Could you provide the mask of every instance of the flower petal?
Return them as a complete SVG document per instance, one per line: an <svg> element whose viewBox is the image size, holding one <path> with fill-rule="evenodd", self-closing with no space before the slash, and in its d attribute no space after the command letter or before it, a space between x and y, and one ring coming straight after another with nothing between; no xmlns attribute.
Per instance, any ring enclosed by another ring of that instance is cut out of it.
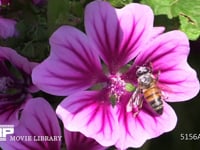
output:
<svg viewBox="0 0 200 150"><path fill-rule="evenodd" d="M65 96L74 93L78 91L87 89L100 80L104 77L101 67L100 61L97 54L95 53L95 49L93 49L87 38L83 33L72 27L66 26L62 26L52 35L50 39L51 51L51 55L43 62L34 69L33 74L33 81L38 87L46 92L57 95Z"/></svg>
<svg viewBox="0 0 200 150"><path fill-rule="evenodd" d="M51 137L56 136L61 138L61 135L59 126L57 118L55 113L51 107L47 102L47 101L42 98L37 98L29 100L24 109L21 113L20 121L18 125L14 127L14 134L9 136L7 136L7 141L5 142L0 143L0 145L3 149L16 150L16 149L31 150L35 149L40 150L44 149L51 150L59 150L60 148L61 140L58 138L55 141L39 140L40 137L42 137L46 136ZM10 136L15 137L19 136L24 137L28 137L29 135L29 140L28 140L12 141Z"/></svg>
<svg viewBox="0 0 200 150"><path fill-rule="evenodd" d="M199 88L199 82L197 78L196 71L191 68L187 62L187 58L189 54L189 44L188 40L186 36L183 32L177 31L172 31L161 35L156 38L148 45L146 47L143 52L139 54L134 63L133 68L129 71L128 75L130 78L135 77L135 66L142 66L148 64L149 62L152 63L153 71L154 75L158 77L158 83L163 90L163 91L166 96L166 100L171 102L188 100L198 94Z"/></svg>
<svg viewBox="0 0 200 150"><path fill-rule="evenodd" d="M116 121L115 110L111 105L110 107L110 103L106 102L102 93L93 91L86 91L84 92L80 92L76 94L74 94L63 100L61 104L57 107L56 112L59 117L62 121L64 125L65 128L70 131L80 132L86 136L87 137L93 138L99 143L104 146L110 146L114 144L118 138L119 137L119 133L118 126Z"/></svg>
<svg viewBox="0 0 200 150"><path fill-rule="evenodd" d="M0 45L0 61L3 60L1 61L7 60L14 65L19 69L27 74L31 75L30 74L32 73L32 69L37 65L37 63L31 62L28 61L28 59L20 55L14 50L10 48L6 47L1 47Z"/></svg>
<svg viewBox="0 0 200 150"><path fill-rule="evenodd" d="M160 86L163 90L164 92L165 100L169 102L173 102L184 101L189 100L194 97L198 94L200 88L199 83L197 76L196 71L192 69L189 65L184 62L181 63L183 64L178 65L171 70L166 71L162 73L159 77ZM163 84L163 88L162 86Z"/></svg>
<svg viewBox="0 0 200 150"><path fill-rule="evenodd" d="M121 67L132 59L138 54L139 50L136 50L141 46L146 43L145 42L149 40L149 36L152 32L153 26L153 14L151 9L147 6L139 4L130 4L121 9L115 9L107 2L98 1L94 1L86 6L85 15L85 22L86 32L89 37L96 45L100 53L101 57L108 66L111 72L115 72Z"/></svg>
<svg viewBox="0 0 200 150"><path fill-rule="evenodd" d="M141 147L144 143L147 140L158 136L166 132L168 132L174 129L175 125L176 125L177 119L176 115L172 108L166 103L164 103L164 111L162 115L160 116L154 116L150 115L150 113L144 110L141 110L137 116L135 117L134 118L132 113L126 113L125 109L120 110L119 121L122 127L120 128L121 134L120 138L116 145L116 147L123 149L125 149L129 147Z"/></svg>
<svg viewBox="0 0 200 150"><path fill-rule="evenodd" d="M11 105L8 107L0 107L0 124L7 124L5 125L9 124L13 124L15 125L19 123L18 116L21 109L23 109L24 105L25 104L20 104L22 105Z"/></svg>
<svg viewBox="0 0 200 150"><path fill-rule="evenodd" d="M18 33L15 26L16 26L16 21L9 19L0 17L0 38L3 38L4 39L18 35Z"/></svg>
<svg viewBox="0 0 200 150"><path fill-rule="evenodd" d="M31 80L30 77L31 74L33 69L37 64L38 63L32 62L31 62L26 58L20 55L14 50L10 48L6 47L1 47L0 45L0 61L4 61L6 60L8 61L15 67L23 74L25 78L23 79L27 80ZM34 85L30 83L30 84L28 88L29 92L33 92L32 93L39 91L38 90Z"/></svg>
<svg viewBox="0 0 200 150"><path fill-rule="evenodd" d="M165 28L166 27L159 26L161 27L155 27L153 28L153 32L151 36L152 36L153 40L155 38L164 32Z"/></svg>
<svg viewBox="0 0 200 150"><path fill-rule="evenodd" d="M84 135L79 132L71 132L65 129L64 131L65 137L65 142L67 146L67 150L105 150L106 148L102 146L94 140L95 139L85 137Z"/></svg>

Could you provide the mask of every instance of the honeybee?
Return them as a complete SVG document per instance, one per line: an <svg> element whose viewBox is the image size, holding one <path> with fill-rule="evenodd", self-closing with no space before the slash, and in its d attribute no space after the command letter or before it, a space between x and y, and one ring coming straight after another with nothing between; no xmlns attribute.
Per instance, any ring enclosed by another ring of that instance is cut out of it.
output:
<svg viewBox="0 0 200 150"><path fill-rule="evenodd" d="M152 68L150 67L145 66L141 66L137 68L136 73L137 80L138 86L134 92L133 93L127 105L127 112L132 111L134 111L134 116L137 115L142 107L143 101L144 98L150 108L155 114L160 115L163 113L163 104L164 96L162 91L158 85L157 83L158 79L158 77L155 77L152 73Z"/></svg>

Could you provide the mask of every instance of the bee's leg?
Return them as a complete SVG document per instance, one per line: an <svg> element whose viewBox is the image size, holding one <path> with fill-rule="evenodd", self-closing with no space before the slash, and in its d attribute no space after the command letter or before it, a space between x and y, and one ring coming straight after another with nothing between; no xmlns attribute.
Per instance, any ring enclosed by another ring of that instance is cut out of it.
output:
<svg viewBox="0 0 200 150"><path fill-rule="evenodd" d="M148 67L149 66L151 70L153 70L153 66L152 62L149 61L148 65L149 63Z"/></svg>
<svg viewBox="0 0 200 150"><path fill-rule="evenodd" d="M159 79L159 77L161 72L160 69L157 73L157 75L155 77L156 83Z"/></svg>
<svg viewBox="0 0 200 150"><path fill-rule="evenodd" d="M150 67L151 70L152 68L152 63L150 59L149 58L144 62L143 66L145 66L148 67L146 66Z"/></svg>
<svg viewBox="0 0 200 150"><path fill-rule="evenodd" d="M139 113L139 111L135 112L133 114L134 119Z"/></svg>
<svg viewBox="0 0 200 150"><path fill-rule="evenodd" d="M139 113L143 105L143 101L141 97L138 101L138 104L135 108L133 113L133 117L136 117Z"/></svg>
<svg viewBox="0 0 200 150"><path fill-rule="evenodd" d="M163 91L161 91L161 97L165 102L166 98L167 100L168 98L167 94Z"/></svg>
<svg viewBox="0 0 200 150"><path fill-rule="evenodd" d="M139 109L141 109L143 105L143 100L141 96L139 103L138 107L139 105Z"/></svg>
<svg viewBox="0 0 200 150"><path fill-rule="evenodd" d="M133 108L133 117L136 117L139 113L143 105L143 100L141 94L142 93L139 93L133 104L134 108L133 106L134 110ZM139 92L140 92L140 91L139 90Z"/></svg>
<svg viewBox="0 0 200 150"><path fill-rule="evenodd" d="M148 67L150 71L151 74L152 72L153 68L153 64L152 63L149 59L145 62L144 66Z"/></svg>

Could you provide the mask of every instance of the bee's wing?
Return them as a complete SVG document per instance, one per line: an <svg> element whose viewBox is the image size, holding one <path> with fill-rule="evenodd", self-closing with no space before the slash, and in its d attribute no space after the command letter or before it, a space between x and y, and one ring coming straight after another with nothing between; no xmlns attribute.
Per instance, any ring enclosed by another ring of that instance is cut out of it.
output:
<svg viewBox="0 0 200 150"><path fill-rule="evenodd" d="M131 112L133 110L133 106L132 97L131 97L126 106L126 112Z"/></svg>
<svg viewBox="0 0 200 150"><path fill-rule="evenodd" d="M126 106L126 112L130 112L134 110L132 109L136 109L134 108L138 106L141 104L141 97L140 90L138 87L133 93Z"/></svg>

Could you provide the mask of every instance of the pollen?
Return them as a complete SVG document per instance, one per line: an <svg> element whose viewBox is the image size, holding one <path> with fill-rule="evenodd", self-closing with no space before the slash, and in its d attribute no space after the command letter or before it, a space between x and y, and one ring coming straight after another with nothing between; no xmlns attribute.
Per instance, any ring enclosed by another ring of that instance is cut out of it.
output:
<svg viewBox="0 0 200 150"><path fill-rule="evenodd" d="M115 75L113 75L109 77L109 81L108 85L107 89L108 87L110 97L112 97L112 100L114 96L115 100L114 104L119 101L120 97L123 95L126 90L126 83L125 81L120 78L122 77Z"/></svg>

